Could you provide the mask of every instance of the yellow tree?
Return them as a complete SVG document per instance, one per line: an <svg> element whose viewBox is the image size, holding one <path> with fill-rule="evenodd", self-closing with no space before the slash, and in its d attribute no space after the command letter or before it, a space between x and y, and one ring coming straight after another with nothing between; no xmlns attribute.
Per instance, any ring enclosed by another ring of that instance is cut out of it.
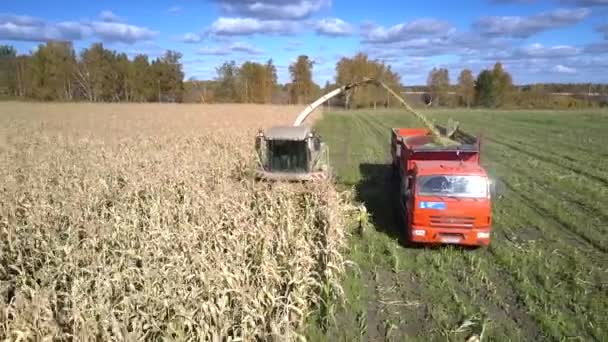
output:
<svg viewBox="0 0 608 342"><path fill-rule="evenodd" d="M370 60L366 54L359 53L352 58L344 57L336 64L336 81L338 85L342 85L353 82L357 82L367 78L373 78L382 81L394 90L399 91L400 87L400 78L398 74L392 71L391 67L386 65L382 62L375 60ZM384 90L373 86L369 86L364 88L357 88L354 93L346 96L345 103L347 107L353 106L357 107L370 106L375 106L379 103L388 105L390 97Z"/></svg>
<svg viewBox="0 0 608 342"><path fill-rule="evenodd" d="M429 73L427 80L427 84L431 97L431 103L434 105L445 105L447 102L448 93L450 84L448 70L443 68L433 68Z"/></svg>
<svg viewBox="0 0 608 342"><path fill-rule="evenodd" d="M463 104L464 104L468 107L470 107L475 97L475 79L471 70L467 69L461 70L458 80L458 94Z"/></svg>

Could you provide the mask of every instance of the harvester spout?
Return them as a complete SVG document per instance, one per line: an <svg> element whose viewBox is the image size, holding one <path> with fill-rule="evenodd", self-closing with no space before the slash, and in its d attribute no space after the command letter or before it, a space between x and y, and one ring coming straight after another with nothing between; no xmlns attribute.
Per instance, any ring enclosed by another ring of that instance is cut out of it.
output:
<svg viewBox="0 0 608 342"><path fill-rule="evenodd" d="M446 146L455 143L449 138L458 129L458 123L454 123L453 127L447 131L445 136L440 134L433 122L420 113L416 111L396 92L383 82L372 78L364 78L363 80L347 84L332 91L324 95L306 107L298 116L292 126L299 126L309 117L312 112L324 103L334 97L352 90L360 86L367 84L371 84L383 88L403 105L407 111L414 115L419 120L423 123L435 138L437 143Z"/></svg>

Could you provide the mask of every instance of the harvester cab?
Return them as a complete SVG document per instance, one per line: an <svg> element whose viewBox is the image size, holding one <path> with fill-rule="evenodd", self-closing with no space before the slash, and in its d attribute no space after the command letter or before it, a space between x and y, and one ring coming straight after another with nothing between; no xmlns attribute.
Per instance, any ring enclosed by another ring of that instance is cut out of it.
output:
<svg viewBox="0 0 608 342"><path fill-rule="evenodd" d="M325 179L329 177L329 168L327 148L317 133L307 126L279 126L270 128L265 131L259 130L255 145L260 164L256 172L256 178L270 180L281 180L304 181Z"/></svg>
<svg viewBox="0 0 608 342"><path fill-rule="evenodd" d="M330 178L330 173L327 148L318 135L309 127L302 124L310 115L317 108L330 99L342 93L348 92L363 84L377 82L368 78L362 81L348 84L333 90L309 105L299 114L291 126L278 126L270 128L264 131L260 130L256 138L256 149L258 156L259 166L255 172L256 179L287 181L312 181Z"/></svg>

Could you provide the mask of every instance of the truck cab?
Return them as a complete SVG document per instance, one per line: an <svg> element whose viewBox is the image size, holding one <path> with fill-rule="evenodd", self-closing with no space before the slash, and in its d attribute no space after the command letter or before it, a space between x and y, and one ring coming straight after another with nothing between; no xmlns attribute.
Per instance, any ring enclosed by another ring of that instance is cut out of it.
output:
<svg viewBox="0 0 608 342"><path fill-rule="evenodd" d="M475 164L450 161L441 162L431 161L420 161L415 163L414 169L411 175L410 187L403 196L404 204L403 212L407 213L407 217L409 237L412 242L423 243L449 243L465 245L488 245L490 240L491 218L491 207L490 184L484 169Z"/></svg>
<svg viewBox="0 0 608 342"><path fill-rule="evenodd" d="M475 246L489 246L492 222L491 183L485 170L479 163L479 141L474 137L460 133L455 136L462 142L454 146L438 146L432 144L432 138L425 129L393 129L392 143L393 167L398 184L399 202L398 208L405 224L404 230L411 242L425 244L453 244Z"/></svg>

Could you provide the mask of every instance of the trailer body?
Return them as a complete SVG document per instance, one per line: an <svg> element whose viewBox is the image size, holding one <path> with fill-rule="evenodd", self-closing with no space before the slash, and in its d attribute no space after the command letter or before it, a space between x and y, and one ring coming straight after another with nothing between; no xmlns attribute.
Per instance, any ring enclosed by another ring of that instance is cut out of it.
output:
<svg viewBox="0 0 608 342"><path fill-rule="evenodd" d="M492 222L491 205L491 183L484 168L480 164L480 139L458 130L451 137L459 143L452 146L443 146L435 145L428 129L418 128L393 128L391 135L391 149L394 179L398 186L398 202L396 207L403 219L405 233L411 242L427 244L452 244L476 246L487 246L490 242L490 235Z"/></svg>

